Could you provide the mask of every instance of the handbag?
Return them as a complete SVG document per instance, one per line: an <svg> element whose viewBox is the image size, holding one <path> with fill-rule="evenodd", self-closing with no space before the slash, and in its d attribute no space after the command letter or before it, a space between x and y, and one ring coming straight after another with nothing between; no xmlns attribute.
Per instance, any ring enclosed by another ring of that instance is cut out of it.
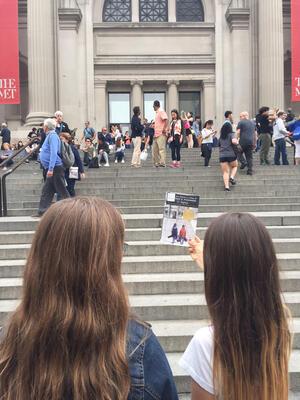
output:
<svg viewBox="0 0 300 400"><path fill-rule="evenodd" d="M69 170L69 179L74 179L78 180L79 178L79 171L78 167L70 167Z"/></svg>
<svg viewBox="0 0 300 400"><path fill-rule="evenodd" d="M144 150L141 154L141 155L140 157L141 161L146 161L148 157L148 153L147 150Z"/></svg>
<svg viewBox="0 0 300 400"><path fill-rule="evenodd" d="M243 153L243 149L242 149L241 145L237 144L233 144L232 142L232 147L234 152L237 157L238 155Z"/></svg>

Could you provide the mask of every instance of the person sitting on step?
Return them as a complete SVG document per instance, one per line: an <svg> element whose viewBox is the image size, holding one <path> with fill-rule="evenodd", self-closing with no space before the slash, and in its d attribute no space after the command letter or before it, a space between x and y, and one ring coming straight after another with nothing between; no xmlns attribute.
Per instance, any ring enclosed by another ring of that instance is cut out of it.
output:
<svg viewBox="0 0 300 400"><path fill-rule="evenodd" d="M109 146L107 142L101 138L99 138L98 141L98 157L99 167L103 164L100 164L104 161L105 162L104 167L109 167L109 160L108 155L110 152Z"/></svg>
<svg viewBox="0 0 300 400"><path fill-rule="evenodd" d="M123 142L121 137L120 137L116 140L115 149L115 163L125 163L125 146Z"/></svg>

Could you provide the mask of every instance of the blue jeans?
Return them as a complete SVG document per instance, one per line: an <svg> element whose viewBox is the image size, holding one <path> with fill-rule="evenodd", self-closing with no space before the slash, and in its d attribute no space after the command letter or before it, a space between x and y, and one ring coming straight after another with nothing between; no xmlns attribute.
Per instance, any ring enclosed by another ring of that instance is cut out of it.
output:
<svg viewBox="0 0 300 400"><path fill-rule="evenodd" d="M285 139L281 138L283 139L277 139L275 142L275 152L274 161L275 165L280 165L280 154L282 157L282 161L283 165L289 165L289 163L287 158L286 145Z"/></svg>

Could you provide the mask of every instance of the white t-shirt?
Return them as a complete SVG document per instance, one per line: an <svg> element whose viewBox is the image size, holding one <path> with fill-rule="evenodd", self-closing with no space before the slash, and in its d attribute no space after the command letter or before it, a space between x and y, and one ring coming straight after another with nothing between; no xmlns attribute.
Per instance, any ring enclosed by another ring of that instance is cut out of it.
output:
<svg viewBox="0 0 300 400"><path fill-rule="evenodd" d="M214 396L215 393L213 383L213 327L209 326L201 329L197 332L189 344L179 363L179 364L199 386Z"/></svg>
<svg viewBox="0 0 300 400"><path fill-rule="evenodd" d="M203 141L202 139L202 144L206 144L211 143L212 145L213 141L213 134L212 136L213 131L212 129L208 129L204 128L201 133L202 137Z"/></svg>
<svg viewBox="0 0 300 400"><path fill-rule="evenodd" d="M300 158L300 140L295 140L294 142L296 147L295 156L295 158Z"/></svg>

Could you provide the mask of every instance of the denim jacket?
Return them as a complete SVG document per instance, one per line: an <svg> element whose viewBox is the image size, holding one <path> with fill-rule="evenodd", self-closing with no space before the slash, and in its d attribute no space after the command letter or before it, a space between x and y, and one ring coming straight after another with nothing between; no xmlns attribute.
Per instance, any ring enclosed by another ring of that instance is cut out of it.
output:
<svg viewBox="0 0 300 400"><path fill-rule="evenodd" d="M128 337L127 350L129 365L129 370L131 378L131 389L127 400L178 400L178 396L171 369L164 352L152 330L145 325L131 319L128 328Z"/></svg>

